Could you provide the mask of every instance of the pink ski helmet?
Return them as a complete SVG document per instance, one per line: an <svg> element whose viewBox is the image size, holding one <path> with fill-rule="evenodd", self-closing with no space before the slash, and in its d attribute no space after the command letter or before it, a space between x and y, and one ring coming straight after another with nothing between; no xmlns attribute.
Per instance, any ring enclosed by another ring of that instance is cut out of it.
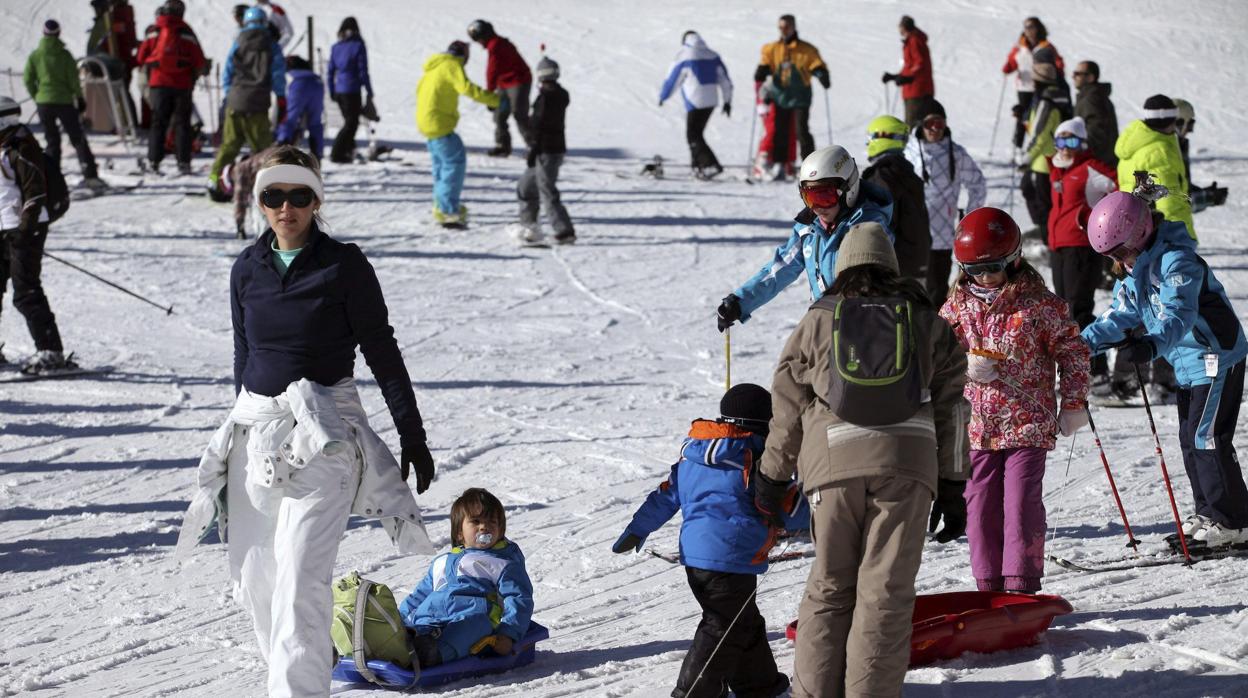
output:
<svg viewBox="0 0 1248 698"><path fill-rule="evenodd" d="M1143 250L1144 245L1153 231L1152 214L1147 203L1141 199L1127 192L1118 191L1109 194L1100 200L1092 210L1089 216L1087 227L1089 241L1092 247L1100 254L1105 254L1123 245L1138 252Z"/></svg>

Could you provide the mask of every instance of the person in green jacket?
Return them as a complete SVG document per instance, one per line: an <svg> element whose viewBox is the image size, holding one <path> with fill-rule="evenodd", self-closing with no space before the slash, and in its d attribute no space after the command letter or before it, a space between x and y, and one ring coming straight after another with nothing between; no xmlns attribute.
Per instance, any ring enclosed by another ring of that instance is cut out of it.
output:
<svg viewBox="0 0 1248 698"><path fill-rule="evenodd" d="M1026 203L1030 217L1040 238L1047 242L1048 217L1052 207L1048 158L1056 154L1054 131L1070 111L1069 90L1063 88L1056 64L1049 62L1036 62L1032 68L1035 90L1026 125L1027 139L1024 145L1024 151L1018 163L1022 177L1020 189Z"/></svg>
<svg viewBox="0 0 1248 698"><path fill-rule="evenodd" d="M61 28L56 19L48 19L43 26L43 37L26 61L23 78L26 89L37 105L37 112L44 127L47 144L46 154L59 165L61 154L61 128L62 126L77 154L85 184L94 188L104 185L98 176L96 163L82 128L80 112L86 108L75 60L59 37Z"/></svg>
<svg viewBox="0 0 1248 698"><path fill-rule="evenodd" d="M459 119L458 102L460 95L464 95L492 109L497 108L506 97L486 90L470 81L463 70L469 54L468 45L461 41L453 41L445 52L436 54L428 59L423 66L424 73L417 86L417 126L427 140L427 147L431 156L434 185L434 219L444 227L465 228L467 211L460 201L466 170L466 154L462 140L454 131Z"/></svg>
<svg viewBox="0 0 1248 698"><path fill-rule="evenodd" d="M1176 121L1179 113L1174 101L1165 95L1158 94L1148 98L1144 105L1145 119L1131 122L1122 132L1115 145L1115 153L1119 159L1117 170L1120 190L1131 191L1136 187L1135 171L1145 171L1151 174L1155 183L1166 187L1171 194L1156 201L1156 210L1162 213L1166 220L1184 223L1191 238L1196 239L1191 203L1188 197L1189 187L1182 155L1176 133Z"/></svg>

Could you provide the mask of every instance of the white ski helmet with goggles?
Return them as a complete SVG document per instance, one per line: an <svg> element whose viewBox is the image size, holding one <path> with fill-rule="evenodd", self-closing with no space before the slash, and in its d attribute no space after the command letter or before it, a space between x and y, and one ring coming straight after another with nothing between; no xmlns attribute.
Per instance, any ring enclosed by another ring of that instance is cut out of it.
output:
<svg viewBox="0 0 1248 698"><path fill-rule="evenodd" d="M841 180L840 189L843 196L844 207L853 207L857 202L860 185L859 172L855 161L844 147L835 145L815 150L802 161L799 178L799 191L803 183L825 180Z"/></svg>

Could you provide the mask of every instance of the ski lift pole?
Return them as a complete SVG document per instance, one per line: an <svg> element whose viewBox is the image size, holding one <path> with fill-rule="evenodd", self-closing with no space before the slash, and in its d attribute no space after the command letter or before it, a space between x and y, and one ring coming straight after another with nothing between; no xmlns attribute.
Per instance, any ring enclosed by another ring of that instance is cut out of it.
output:
<svg viewBox="0 0 1248 698"><path fill-rule="evenodd" d="M1090 410L1086 405L1085 410L1089 420L1089 426L1093 434L1094 440L1099 452L1101 461L1110 486L1116 504L1123 522L1129 541L1127 545L1132 548L1138 555L1138 548L1139 542L1134 536L1128 521L1109 463Z"/></svg>
<svg viewBox="0 0 1248 698"><path fill-rule="evenodd" d="M1001 89L995 114L994 124L990 141L990 146L988 152L988 157L991 158L995 146L995 142L1001 118L1001 111L1008 78L1007 76L1003 76L1001 85Z"/></svg>
<svg viewBox="0 0 1248 698"><path fill-rule="evenodd" d="M50 253L45 250L42 255L67 266L120 291L135 298L164 311L166 315L173 315L173 306L165 307L132 291L121 286L98 275Z"/></svg>
<svg viewBox="0 0 1248 698"><path fill-rule="evenodd" d="M1162 449L1155 425L1150 403L1146 392L1142 374L1139 364L1135 364L1135 369L1137 380L1154 440L1155 447L1175 522L1181 547L1186 561L1186 565L1190 566L1192 561L1182 527L1182 523L1179 515Z"/></svg>
<svg viewBox="0 0 1248 698"><path fill-rule="evenodd" d="M731 328L727 327L724 332L725 346L725 360L726 364L725 387L725 391L729 390L732 386L731 375Z"/></svg>

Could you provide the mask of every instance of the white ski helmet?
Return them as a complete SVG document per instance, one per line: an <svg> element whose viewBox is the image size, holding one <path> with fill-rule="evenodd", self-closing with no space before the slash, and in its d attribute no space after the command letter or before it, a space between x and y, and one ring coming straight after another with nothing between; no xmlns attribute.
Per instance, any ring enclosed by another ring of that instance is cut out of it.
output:
<svg viewBox="0 0 1248 698"><path fill-rule="evenodd" d="M0 131L21 124L21 106L17 101L8 96L0 96Z"/></svg>
<svg viewBox="0 0 1248 698"><path fill-rule="evenodd" d="M831 179L839 179L843 181L841 188L847 208L856 205L860 187L859 172L855 161L845 148L837 145L832 145L814 151L803 160L800 169L799 187L804 182Z"/></svg>

